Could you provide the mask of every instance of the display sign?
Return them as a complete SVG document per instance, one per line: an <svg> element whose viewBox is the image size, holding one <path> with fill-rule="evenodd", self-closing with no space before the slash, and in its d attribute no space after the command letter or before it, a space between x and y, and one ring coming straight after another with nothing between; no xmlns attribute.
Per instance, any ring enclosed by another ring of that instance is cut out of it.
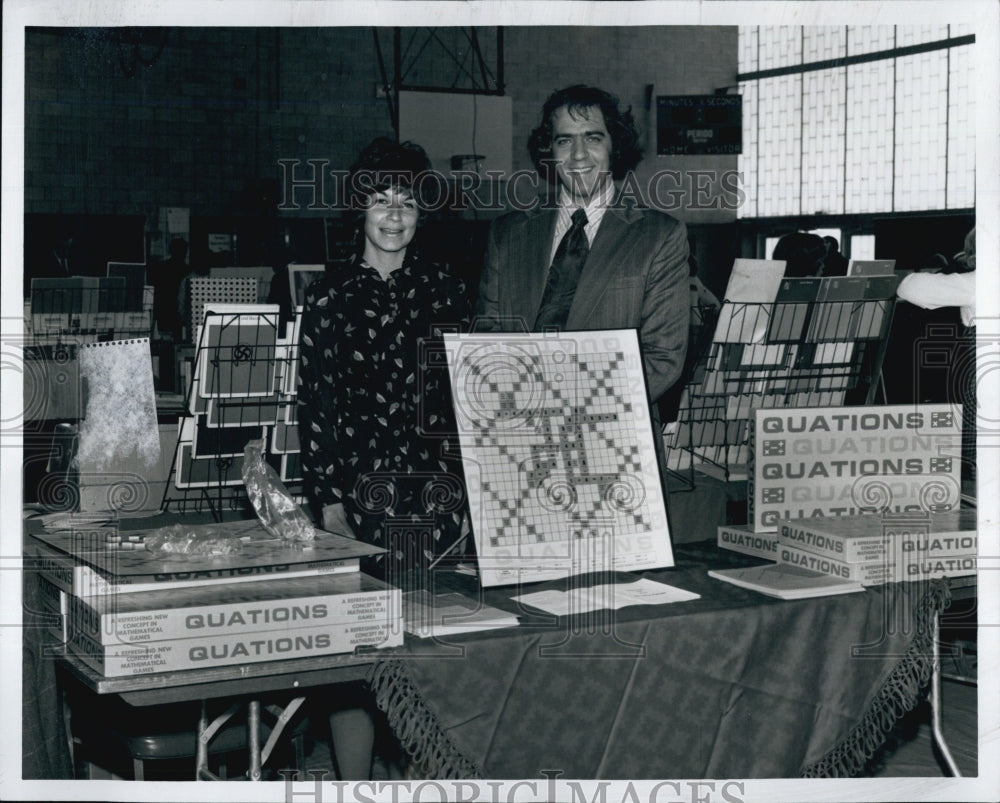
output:
<svg viewBox="0 0 1000 803"><path fill-rule="evenodd" d="M742 152L742 95L684 95L680 96L660 96L656 97L657 133L657 155L738 154Z"/></svg>
<svg viewBox="0 0 1000 803"><path fill-rule="evenodd" d="M779 519L828 517L868 513L921 511L938 512L957 508L960 501L960 463L961 409L947 404L811 408L767 408L755 410L748 473L748 522L755 532L775 532Z"/></svg>
<svg viewBox="0 0 1000 803"><path fill-rule="evenodd" d="M600 571L622 571L673 566L665 503L655 450L641 355L635 329L575 333L518 335L446 334L444 339L482 586L532 582Z"/></svg>

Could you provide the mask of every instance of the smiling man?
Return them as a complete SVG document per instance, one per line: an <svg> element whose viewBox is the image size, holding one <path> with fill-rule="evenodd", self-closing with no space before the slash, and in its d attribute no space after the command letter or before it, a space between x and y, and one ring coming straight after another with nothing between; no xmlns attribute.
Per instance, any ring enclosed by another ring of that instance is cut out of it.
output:
<svg viewBox="0 0 1000 803"><path fill-rule="evenodd" d="M650 400L654 402L678 380L685 358L689 320L687 277L688 246L685 225L664 213L620 202L614 185L641 161L638 138L630 111L620 111L617 99L603 90L576 84L551 95L543 107L540 124L532 132L527 146L540 176L558 187L557 207L511 212L497 219L491 226L486 260L479 289L476 324L477 331L573 331L632 328L639 330Z"/></svg>

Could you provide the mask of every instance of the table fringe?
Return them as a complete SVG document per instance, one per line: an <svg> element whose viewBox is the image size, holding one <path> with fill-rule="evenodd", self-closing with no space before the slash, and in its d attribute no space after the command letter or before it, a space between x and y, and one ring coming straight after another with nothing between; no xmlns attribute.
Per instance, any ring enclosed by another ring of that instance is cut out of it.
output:
<svg viewBox="0 0 1000 803"><path fill-rule="evenodd" d="M802 770L802 777L815 778L853 777L859 773L884 742L886 736L900 718L920 702L933 669L933 619L950 605L951 594L945 582L935 581L917 606L914 636L903 658L894 668L873 698L866 714L841 742L820 759ZM392 729L414 761L431 777L444 779L485 778L481 768L458 750L445 733L437 716L425 704L409 677L403 660L377 662L369 671L368 680L378 706L387 716Z"/></svg>
<svg viewBox="0 0 1000 803"><path fill-rule="evenodd" d="M915 634L903 658L894 668L874 697L867 713L842 741L822 758L803 769L802 776L812 778L852 777L857 775L885 741L886 736L900 718L919 703L932 673L933 657L934 618L950 605L951 595L946 582L935 580L916 608Z"/></svg>
<svg viewBox="0 0 1000 803"><path fill-rule="evenodd" d="M375 663L369 671L368 680L378 706L386 715L392 730L411 757L431 778L450 779L482 778L486 777L478 765L464 756L455 746L445 733L436 714L427 707L410 678L402 661L393 660Z"/></svg>

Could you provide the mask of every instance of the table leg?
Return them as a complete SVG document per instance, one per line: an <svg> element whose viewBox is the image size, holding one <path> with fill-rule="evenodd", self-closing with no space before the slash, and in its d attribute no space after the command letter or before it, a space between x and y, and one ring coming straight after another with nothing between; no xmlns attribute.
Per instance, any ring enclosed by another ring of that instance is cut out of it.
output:
<svg viewBox="0 0 1000 803"><path fill-rule="evenodd" d="M934 740L937 744L953 777L963 777L946 743L941 724L941 693L940 689L941 673L939 633L939 617L935 615L933 629L933 658L930 700L932 717L932 731Z"/></svg>
<svg viewBox="0 0 1000 803"><path fill-rule="evenodd" d="M72 732L71 709L64 689L60 689L58 693L59 695L59 708L62 718L62 723L67 744L71 770L74 778L76 777L77 763L77 759L75 745Z"/></svg>
<svg viewBox="0 0 1000 803"><path fill-rule="evenodd" d="M196 770L195 779L200 780L207 771L207 739L205 735L208 726L207 709L207 702L202 699L197 729L198 736L196 750Z"/></svg>
<svg viewBox="0 0 1000 803"><path fill-rule="evenodd" d="M260 700L254 699L247 703L247 721L249 752L249 780L254 781L260 781L261 777L260 722Z"/></svg>

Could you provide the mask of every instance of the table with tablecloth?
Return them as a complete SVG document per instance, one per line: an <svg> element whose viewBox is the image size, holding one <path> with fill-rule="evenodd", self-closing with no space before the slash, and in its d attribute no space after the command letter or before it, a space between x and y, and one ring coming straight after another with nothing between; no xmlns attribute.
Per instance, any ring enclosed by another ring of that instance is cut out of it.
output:
<svg viewBox="0 0 1000 803"><path fill-rule="evenodd" d="M553 620L522 609L522 626L497 632L452 637L449 644L418 639L374 664L368 677L378 702L398 737L427 777L540 778L549 771L571 778L612 779L849 776L860 771L898 718L918 702L932 669L932 622L949 600L944 582L887 585L852 594L793 601L778 600L728 585L706 576L715 548L707 543L699 554L680 550L680 567L637 574L701 594L698 600ZM513 610L510 588L487 590L484 601Z"/></svg>
<svg viewBox="0 0 1000 803"><path fill-rule="evenodd" d="M54 670L55 661L47 651L43 635L52 618L40 601L36 573L32 565L26 565L23 586L24 601L23 656L23 778L71 778L70 756L67 750L63 717ZM726 492L725 484L702 477L699 486L689 488L673 479L670 483L671 522L674 542L699 541L714 537L716 526L725 523ZM200 523L212 521L208 514L177 514L165 513L152 519L139 519L122 522L122 528L164 526L181 521Z"/></svg>
<svg viewBox="0 0 1000 803"><path fill-rule="evenodd" d="M538 778L546 770L575 778L624 779L694 777L746 777L847 776L858 772L898 718L920 700L931 672L932 620L947 604L949 591L944 583L896 584L847 595L786 603L710 579L707 568L760 562L716 549L713 541L676 546L678 568L614 575L625 584L643 576L701 594L698 600L657 606L636 606L562 620L522 608L519 628L454 637L451 645L408 637L403 647L370 655L369 682L393 729L426 777ZM41 607L30 571L25 577L24 778L69 778L69 760L51 654L44 647ZM476 579L443 571L448 589L478 594ZM512 588L486 590L485 602L515 610ZM238 692L230 682L218 694ZM532 585L532 591L561 584Z"/></svg>

